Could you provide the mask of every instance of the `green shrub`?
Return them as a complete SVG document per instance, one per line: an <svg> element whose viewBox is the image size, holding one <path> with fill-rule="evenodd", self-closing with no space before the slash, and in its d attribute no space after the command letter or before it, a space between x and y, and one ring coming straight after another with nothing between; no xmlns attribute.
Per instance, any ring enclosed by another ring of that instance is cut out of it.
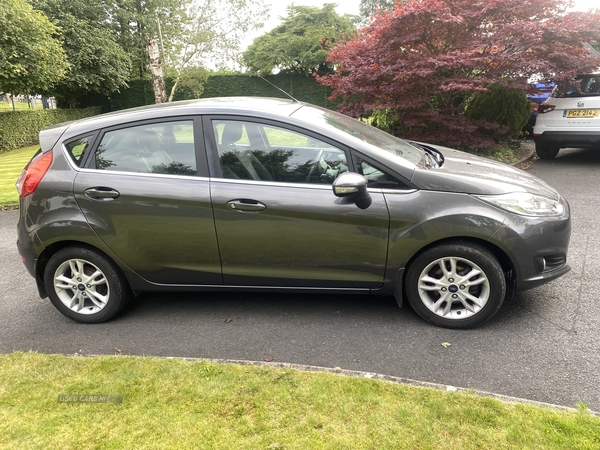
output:
<svg viewBox="0 0 600 450"><path fill-rule="evenodd" d="M527 99L524 91L517 89L511 89L498 84L492 84L487 86L488 92L481 92L475 96L466 109L465 116L470 119L476 120L480 119L489 122L507 126L509 130L508 134L503 136L498 135L494 136L499 140L506 141L521 134L523 128L529 119L531 108L531 102Z"/></svg>
<svg viewBox="0 0 600 450"><path fill-rule="evenodd" d="M10 112L0 114L0 152L11 150L35 144L38 142L39 131L54 124L80 119L98 114L100 110L99 106L83 109L61 109L29 110Z"/></svg>
<svg viewBox="0 0 600 450"><path fill-rule="evenodd" d="M391 109L386 109L382 110L373 110L367 122L371 125L378 128L391 134L395 134L395 132L400 126L398 115Z"/></svg>

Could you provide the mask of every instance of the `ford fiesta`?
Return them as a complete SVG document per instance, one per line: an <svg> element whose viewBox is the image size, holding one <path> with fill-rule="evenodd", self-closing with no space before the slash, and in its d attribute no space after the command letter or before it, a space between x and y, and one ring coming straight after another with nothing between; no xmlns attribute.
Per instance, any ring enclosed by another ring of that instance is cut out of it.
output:
<svg viewBox="0 0 600 450"><path fill-rule="evenodd" d="M181 102L133 109L54 126L40 132L40 149L19 177L20 209L17 247L28 270L35 279L41 298L48 297L61 313L77 322L97 323L117 315L132 296L145 291L212 291L225 290L394 295L400 306L406 300L421 317L438 326L463 329L476 326L493 317L510 294L552 281L569 271L566 258L570 234L569 203L546 183L518 169L443 147L401 140L339 113L291 100L250 98L223 98Z"/></svg>

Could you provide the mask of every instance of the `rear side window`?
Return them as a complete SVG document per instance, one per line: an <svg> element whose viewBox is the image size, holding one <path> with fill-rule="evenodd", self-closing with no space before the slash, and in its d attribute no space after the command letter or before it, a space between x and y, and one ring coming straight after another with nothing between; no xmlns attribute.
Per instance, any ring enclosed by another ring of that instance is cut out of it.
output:
<svg viewBox="0 0 600 450"><path fill-rule="evenodd" d="M89 148L93 140L93 135L88 135L69 142L64 145L69 155L74 163L78 166L80 166L84 156L86 152Z"/></svg>
<svg viewBox="0 0 600 450"><path fill-rule="evenodd" d="M104 134L94 156L95 168L100 170L144 173L167 174L195 176L197 171L194 142L194 132L193 121L189 120L153 123L110 131Z"/></svg>

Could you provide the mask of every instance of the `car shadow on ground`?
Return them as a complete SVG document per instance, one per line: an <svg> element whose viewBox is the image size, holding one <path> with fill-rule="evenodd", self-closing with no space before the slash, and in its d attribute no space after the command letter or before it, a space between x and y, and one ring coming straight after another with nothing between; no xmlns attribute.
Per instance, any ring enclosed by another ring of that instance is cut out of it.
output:
<svg viewBox="0 0 600 450"><path fill-rule="evenodd" d="M589 165L593 165L597 166L600 165L600 146L599 148L579 149L561 149L557 156L554 160L547 160L550 161L554 161L558 162L565 163L569 162L577 165L582 164Z"/></svg>
<svg viewBox="0 0 600 450"><path fill-rule="evenodd" d="M143 293L136 297L118 317L165 315L226 317L231 317L237 314L247 314L257 317L268 315L288 315L325 316L343 311L348 314L358 314L372 316L384 315L388 316L397 315L400 310L393 296L346 295L338 294L299 294L243 292L199 292L195 293ZM407 304L403 309L416 316Z"/></svg>
<svg viewBox="0 0 600 450"><path fill-rule="evenodd" d="M144 293L135 298L114 320L137 321L170 319L180 323L192 321L213 323L219 321L227 323L231 321L244 319L256 322L293 319L305 323L330 322L335 316L362 322L378 323L383 326L393 323L396 326L436 328L419 317L405 299L401 309L393 296L328 294L297 294L238 292L206 292L204 293ZM478 328L483 328L502 323L508 308L516 306L507 300L495 317Z"/></svg>

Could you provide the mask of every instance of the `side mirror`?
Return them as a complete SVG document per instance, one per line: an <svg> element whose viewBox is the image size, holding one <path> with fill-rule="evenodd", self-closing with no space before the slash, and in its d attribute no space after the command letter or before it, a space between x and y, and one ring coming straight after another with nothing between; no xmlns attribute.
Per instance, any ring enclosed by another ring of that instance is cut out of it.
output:
<svg viewBox="0 0 600 450"><path fill-rule="evenodd" d="M333 183L332 187L334 195L338 197L349 197L353 199L357 207L361 209L366 209L372 204L372 199L367 189L368 180L365 177L357 173L349 172L345 172L338 177Z"/></svg>

